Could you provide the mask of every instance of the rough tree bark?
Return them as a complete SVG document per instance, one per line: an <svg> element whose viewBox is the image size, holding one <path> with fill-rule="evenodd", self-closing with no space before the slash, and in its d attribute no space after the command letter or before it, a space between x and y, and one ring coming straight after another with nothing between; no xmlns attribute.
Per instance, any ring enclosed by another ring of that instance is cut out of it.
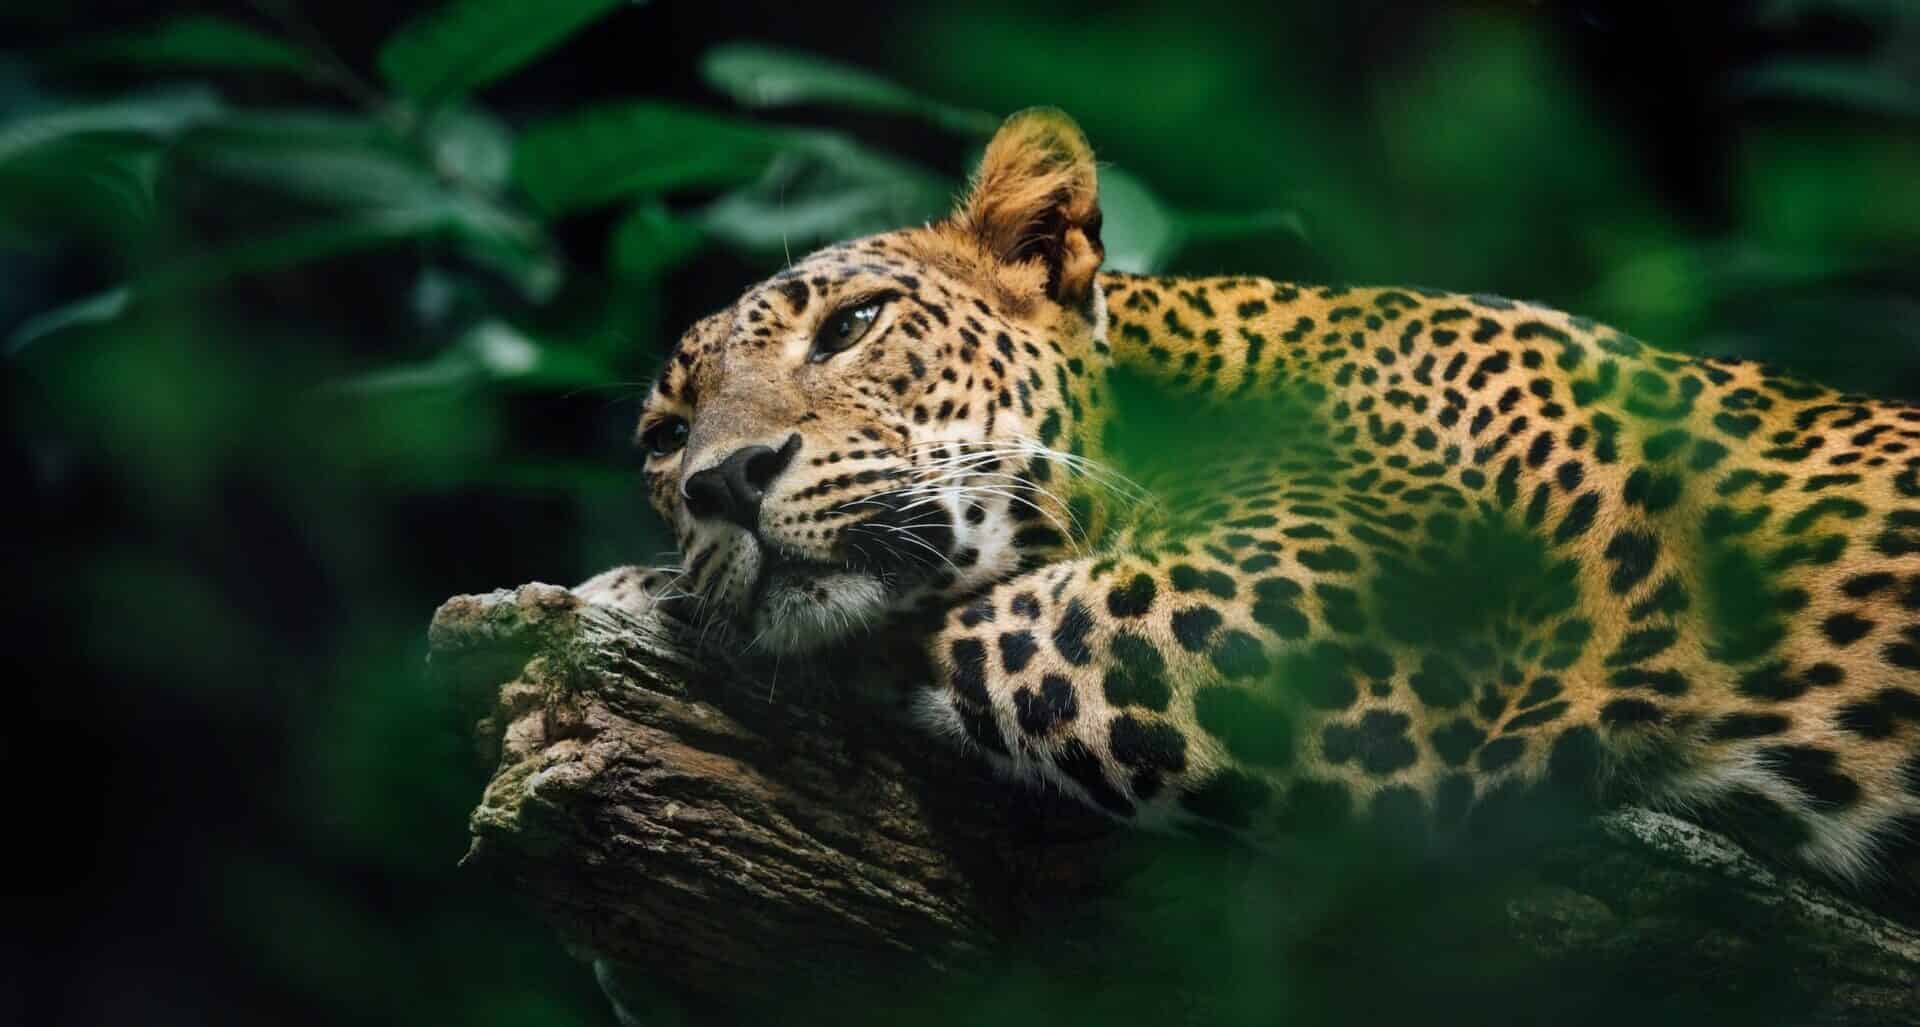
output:
<svg viewBox="0 0 1920 1027"><path fill-rule="evenodd" d="M908 980L921 989L1002 972L1006 956L1039 935L1058 958L1072 962L1074 949L1126 944L1101 926L1114 904L1144 901L1126 887L1164 852L1064 802L988 779L967 761L902 726L884 688L799 686L728 670L724 654L694 654L656 625L538 584L446 602L430 628L431 665L492 776L471 818L472 844L464 865L490 871L533 904L575 950L595 959L615 1000L637 980L715 1018L793 1006L798 980L815 997L859 993L865 1003ZM1662 814L1628 808L1537 854L1525 873L1470 895L1479 920L1441 928L1458 909L1398 895L1387 934L1417 915L1422 930L1455 932L1475 965L1510 968L1491 988L1552 971L1648 992L1647 1001L1719 1010L1757 1007L1803 1023L1920 1023L1920 931L1759 863L1720 836ZM1180 1020L1206 1023L1247 1013L1208 1007L1219 986L1173 978L1163 985ZM880 681L913 672L876 654L866 677ZM1256 875L1247 856L1220 856L1220 873ZM1393 975L1368 966L1354 980L1389 987ZM1103 950L1096 959L1126 974L1127 958ZM1311 904L1325 920L1331 898ZM1323 936L1298 951L1323 951ZM1366 917L1336 910L1333 921Z"/></svg>

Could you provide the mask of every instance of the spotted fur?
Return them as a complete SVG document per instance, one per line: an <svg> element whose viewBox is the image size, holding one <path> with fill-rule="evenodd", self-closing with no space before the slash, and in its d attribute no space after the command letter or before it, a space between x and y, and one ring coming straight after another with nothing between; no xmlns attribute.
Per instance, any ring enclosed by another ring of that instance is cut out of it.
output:
<svg viewBox="0 0 1920 1027"><path fill-rule="evenodd" d="M989 148L973 193L951 220L826 248L754 288L681 339L649 397L641 429L662 444L645 469L653 500L680 535L682 567L641 590L677 590L758 647L801 651L877 622L934 610L924 722L1013 776L1058 787L1119 819L1149 827L1224 829L1266 844L1305 832L1380 825L1430 836L1493 821L1525 798L1589 807L1631 799L1697 816L1842 880L1870 884L1893 875L1920 819L1920 407L1826 390L1755 363L1676 356L1587 320L1526 303L1420 289L1313 287L1245 277L1161 278L1098 273L1099 223L1090 150L1062 114L1018 114ZM819 358L823 325L878 297L880 309L858 345ZM689 512L689 482L709 487L727 465L773 472L729 478L732 518ZM1126 431L1151 415L1167 426L1157 454Z"/></svg>

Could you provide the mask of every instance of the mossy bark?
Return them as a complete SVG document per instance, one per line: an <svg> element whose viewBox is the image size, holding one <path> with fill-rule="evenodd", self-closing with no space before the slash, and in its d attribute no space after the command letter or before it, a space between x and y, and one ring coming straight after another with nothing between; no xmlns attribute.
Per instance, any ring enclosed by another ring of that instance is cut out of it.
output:
<svg viewBox="0 0 1920 1027"><path fill-rule="evenodd" d="M1417 870L1360 894L1276 873L1246 853L1137 838L1064 801L999 782L902 723L885 682L914 672L877 655L860 680L833 688L780 686L618 610L592 605L552 585L449 600L431 626L431 665L492 776L473 815L468 866L489 871L533 904L572 947L596 960L610 996L663 995L712 1019L798 1009L803 995L827 1008L916 1010L930 990L976 995L1012 961L1050 963L1081 987L1098 987L1104 973L1140 1016L1196 1022L1261 1019L1257 1009L1424 1008L1498 993L1512 1014L1516 982L1553 982L1524 1007L1574 1021L1601 1008L1769 1012L1799 1023L1920 1023L1920 931L1754 860L1720 836L1662 814L1628 808L1530 856L1524 870L1462 888L1456 876ZM1204 975L1209 962L1166 957L1164 936L1141 952L1140 906L1180 905L1170 923L1272 952L1282 979L1294 964L1314 967L1268 1007ZM1155 865L1199 860L1222 885L1210 899L1153 885ZM1399 944L1413 928L1421 939L1447 938L1444 954ZM1249 917L1260 921L1258 939L1245 941ZM1457 962L1485 980L1463 980Z"/></svg>

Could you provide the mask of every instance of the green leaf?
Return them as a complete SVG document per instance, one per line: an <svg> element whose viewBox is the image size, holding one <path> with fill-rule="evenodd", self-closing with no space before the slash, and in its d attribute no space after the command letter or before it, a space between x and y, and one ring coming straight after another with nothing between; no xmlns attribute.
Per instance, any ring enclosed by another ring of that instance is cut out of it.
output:
<svg viewBox="0 0 1920 1027"><path fill-rule="evenodd" d="M216 116L222 105L210 90L197 88L156 93L110 104L60 108L19 118L0 127L0 225L15 230L79 223L103 227L145 224L154 211L153 186L158 167L157 148L189 127Z"/></svg>
<svg viewBox="0 0 1920 1027"><path fill-rule="evenodd" d="M17 328L7 347L8 355L13 355L36 340L75 326L104 324L118 317L126 310L131 298L131 291L125 287L120 287L79 300L29 318Z"/></svg>
<svg viewBox="0 0 1920 1027"><path fill-rule="evenodd" d="M435 170L445 178L491 193L498 193L508 182L511 170L513 141L509 130L500 119L485 111L471 107L450 107L440 110L425 127L424 135Z"/></svg>
<svg viewBox="0 0 1920 1027"><path fill-rule="evenodd" d="M209 124L182 140L173 154L181 174L208 177L222 186L231 184L293 198L328 209L417 207L442 201L448 189L418 157L364 119L312 112L276 112L239 115Z"/></svg>
<svg viewBox="0 0 1920 1027"><path fill-rule="evenodd" d="M454 0L405 24L383 47L377 60L382 73L397 89L421 101L437 102L453 98L503 77L560 44L569 36L627 0L547 0L538 4L519 0Z"/></svg>
<svg viewBox="0 0 1920 1027"><path fill-rule="evenodd" d="M369 211L357 216L338 218L202 255L182 259L137 280L30 319L15 331L8 344L9 352L17 352L57 332L75 325L104 323L124 313L130 305L159 296L200 288L234 277L278 269L450 231L455 215L440 206Z"/></svg>
<svg viewBox="0 0 1920 1027"><path fill-rule="evenodd" d="M1136 273L1152 273L1162 270L1184 246L1194 242L1224 241L1281 232L1305 239L1304 223L1296 211L1274 210L1220 214L1177 210L1167 205L1134 175L1116 167L1103 167L1099 173L1100 203L1104 214L1103 239L1106 251L1105 268Z"/></svg>
<svg viewBox="0 0 1920 1027"><path fill-rule="evenodd" d="M612 380L613 376L595 361L572 350L540 343L504 321L490 320L478 324L461 338L460 349L470 354L476 366L491 380L524 385L573 387L602 385Z"/></svg>
<svg viewBox="0 0 1920 1027"><path fill-rule="evenodd" d="M158 211L155 190L162 162L154 144L124 137L86 137L56 141L37 148L29 155L0 166L0 239L18 238L30 244L48 237L101 234L109 240L136 234L151 224Z"/></svg>
<svg viewBox="0 0 1920 1027"><path fill-rule="evenodd" d="M405 364L352 376L329 384L326 391L359 395L391 394L405 392L430 392L469 387L483 380L483 374L470 355L458 349L450 349L445 353L428 360Z"/></svg>
<svg viewBox="0 0 1920 1027"><path fill-rule="evenodd" d="M468 329L455 344L431 359L359 375L332 384L335 391L364 394L440 390L486 384L541 388L596 387L615 380L611 372L591 357L568 349L543 344L501 319L487 319Z"/></svg>
<svg viewBox="0 0 1920 1027"><path fill-rule="evenodd" d="M185 15L131 32L121 33L77 45L63 54L67 59L89 63L108 63L167 69L224 68L288 72L309 77L317 75L319 64L309 53L279 39L227 19L202 15Z"/></svg>
<svg viewBox="0 0 1920 1027"><path fill-rule="evenodd" d="M1223 213L1203 212L1183 212L1177 215L1188 238L1197 242L1227 241L1279 233L1293 236L1303 242L1310 239L1303 216L1296 210L1272 208L1265 210Z"/></svg>
<svg viewBox="0 0 1920 1027"><path fill-rule="evenodd" d="M456 248L464 255L506 277L530 301L541 304L554 296L566 276L557 249L538 224L513 209L469 195L453 199L447 206L446 227Z"/></svg>
<svg viewBox="0 0 1920 1027"><path fill-rule="evenodd" d="M480 193L495 193L504 182L512 145L503 126L486 114L450 106L422 125L423 148L407 143L389 127L371 118L310 110L236 112L202 124L181 139L173 151L184 172L232 178L248 185L335 206L407 206L439 198L467 186Z"/></svg>
<svg viewBox="0 0 1920 1027"><path fill-rule="evenodd" d="M509 278L528 298L538 302L552 295L563 278L557 254L538 224L491 197L506 160L504 132L497 124L450 109L446 135L429 134L429 155L439 167L429 167L418 152L403 147L374 124L357 119L301 112L228 119L195 133L178 147L182 174L197 174L284 196L323 213L344 212L419 225L425 235L439 233L463 253ZM442 147L433 140L466 135Z"/></svg>
<svg viewBox="0 0 1920 1027"><path fill-rule="evenodd" d="M71 107L19 118L0 128L0 168L27 158L43 147L85 136L120 136L154 141L165 139L196 123L212 118L223 108L214 92L203 87L165 91L109 104Z"/></svg>
<svg viewBox="0 0 1920 1027"><path fill-rule="evenodd" d="M514 152L513 177L543 211L554 215L575 211L635 193L658 193L681 188L735 185L755 177L788 141L780 131L744 121L658 103L642 101L588 109L534 125L524 131Z"/></svg>
<svg viewBox="0 0 1920 1027"><path fill-rule="evenodd" d="M798 135L758 181L713 203L699 215L698 224L712 236L747 251L788 259L826 243L927 221L942 214L950 202L955 184L828 133Z"/></svg>
<svg viewBox="0 0 1920 1027"><path fill-rule="evenodd" d="M808 54L748 43L735 43L717 47L705 54L700 71L708 83L747 107L764 108L808 104L913 115L960 134L985 135L992 132L998 120L990 113L952 106L927 98L864 70Z"/></svg>
<svg viewBox="0 0 1920 1027"><path fill-rule="evenodd" d="M179 264L144 281L140 291L147 294L195 288L237 276L269 271L413 240L464 233L483 236L489 233L511 234L509 227L483 223L488 211L450 202L384 209L373 209L237 246Z"/></svg>
<svg viewBox="0 0 1920 1027"><path fill-rule="evenodd" d="M1754 13L1756 21L1769 26L1787 25L1806 19L1823 16L1844 18L1851 17L1874 22L1894 22L1914 18L1916 13L1910 0L1765 0Z"/></svg>
<svg viewBox="0 0 1920 1027"><path fill-rule="evenodd" d="M1100 203L1103 215L1102 238L1105 249L1104 267L1110 270L1145 274L1160 271L1182 243L1182 232L1174 217L1140 180L1118 168L1108 167L1099 171Z"/></svg>
<svg viewBox="0 0 1920 1027"><path fill-rule="evenodd" d="M1902 73L1891 61L1883 65L1853 61L1774 61L1737 78L1732 87L1737 95L1788 98L1819 101L1838 107L1903 118L1920 117L1920 81Z"/></svg>
<svg viewBox="0 0 1920 1027"><path fill-rule="evenodd" d="M675 216L656 200L636 204L613 231L610 246L610 266L616 276L627 281L652 279L678 266L702 244L705 236L699 227Z"/></svg>
<svg viewBox="0 0 1920 1027"><path fill-rule="evenodd" d="M257 108L222 111L218 116L194 124L194 141L226 141L249 142L265 148L275 144L314 146L359 147L394 144L396 137L390 128L369 117L329 109L307 108Z"/></svg>

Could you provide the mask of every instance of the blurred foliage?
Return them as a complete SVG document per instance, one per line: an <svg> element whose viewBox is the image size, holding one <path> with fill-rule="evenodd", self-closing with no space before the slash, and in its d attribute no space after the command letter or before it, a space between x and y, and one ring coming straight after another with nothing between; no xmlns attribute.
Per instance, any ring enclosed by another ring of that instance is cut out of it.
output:
<svg viewBox="0 0 1920 1027"><path fill-rule="evenodd" d="M1588 4L905 5L845 12L809 5L456 0L417 10L256 0L164 14L133 3L22 7L0 20L0 299L10 463L32 525L8 550L39 592L16 611L33 680L33 734L0 750L22 765L70 745L98 754L68 785L100 819L42 858L34 979L53 994L15 1019L608 1022L591 977L501 896L452 872L478 781L418 668L425 618L441 596L537 579L569 581L667 549L623 456L640 389L676 330L817 244L939 216L1000 115L1034 103L1068 108L1100 149L1110 267L1430 285L1525 295L1600 318L1674 349L1769 358L1841 385L1920 395L1920 8L1898 0L1792 0L1669 11L1637 20ZM1275 939L1201 927L1165 942L1173 964L1226 967L1250 1021L1336 1011ZM1034 969L998 993L914 1003L920 1019L1078 1022L1072 983ZM1165 869L1147 887L1212 887ZM71 800L54 794L21 815L53 817ZM1143 914L1142 935L1174 929Z"/></svg>

